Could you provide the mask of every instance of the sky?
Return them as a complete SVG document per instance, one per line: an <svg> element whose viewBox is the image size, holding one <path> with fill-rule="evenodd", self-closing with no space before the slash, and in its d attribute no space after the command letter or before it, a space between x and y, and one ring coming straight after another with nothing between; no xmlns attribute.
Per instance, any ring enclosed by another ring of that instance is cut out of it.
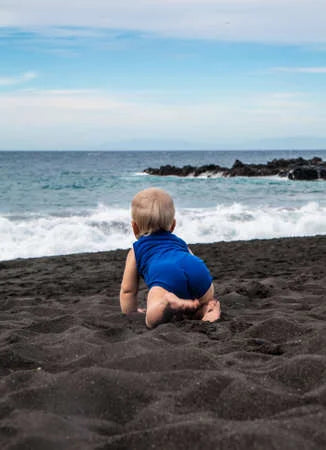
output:
<svg viewBox="0 0 326 450"><path fill-rule="evenodd" d="M0 0L0 150L100 150L257 149L326 149L326 1L319 0L136 0Z"/></svg>

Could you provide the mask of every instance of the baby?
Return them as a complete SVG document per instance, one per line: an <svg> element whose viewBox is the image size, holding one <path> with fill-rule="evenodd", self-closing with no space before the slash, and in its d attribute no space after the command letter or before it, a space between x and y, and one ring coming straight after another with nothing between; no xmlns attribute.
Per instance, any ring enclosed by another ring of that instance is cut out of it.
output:
<svg viewBox="0 0 326 450"><path fill-rule="evenodd" d="M210 322L216 321L220 316L220 304L214 297L214 287L210 273L202 260L192 254L186 243L175 235L173 233L176 224L174 202L168 193L158 188L149 188L138 193L132 200L132 229L137 240L133 245L127 256L120 292L120 303L122 312L126 314L137 311L137 297L139 281L139 276L142 276L149 289L147 300L146 323L147 327L152 328L171 319L172 315L179 312L192 313L194 318Z"/></svg>

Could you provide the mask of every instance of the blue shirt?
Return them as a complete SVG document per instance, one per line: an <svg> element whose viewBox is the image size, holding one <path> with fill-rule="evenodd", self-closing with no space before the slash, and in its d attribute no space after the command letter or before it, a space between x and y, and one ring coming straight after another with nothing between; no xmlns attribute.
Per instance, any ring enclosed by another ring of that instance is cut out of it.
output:
<svg viewBox="0 0 326 450"><path fill-rule="evenodd" d="M212 278L206 266L202 260L190 253L187 244L180 238L168 231L160 230L149 235L140 237L133 245L138 272L143 278L148 287L159 286L173 293L179 297L185 299L189 299L200 298L207 291L211 284Z"/></svg>

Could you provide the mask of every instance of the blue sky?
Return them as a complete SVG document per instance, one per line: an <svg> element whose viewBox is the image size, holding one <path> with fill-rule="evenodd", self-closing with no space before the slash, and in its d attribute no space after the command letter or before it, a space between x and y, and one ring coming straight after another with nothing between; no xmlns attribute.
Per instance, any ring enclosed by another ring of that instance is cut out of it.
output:
<svg viewBox="0 0 326 450"><path fill-rule="evenodd" d="M0 0L0 150L24 149L28 150L85 149L89 150L132 149L177 149L326 148L326 3L321 1L291 0L231 0L227 1L211 0L140 0L136 2L121 0L118 4L110 0L55 0L29 0L28 5L19 0Z"/></svg>

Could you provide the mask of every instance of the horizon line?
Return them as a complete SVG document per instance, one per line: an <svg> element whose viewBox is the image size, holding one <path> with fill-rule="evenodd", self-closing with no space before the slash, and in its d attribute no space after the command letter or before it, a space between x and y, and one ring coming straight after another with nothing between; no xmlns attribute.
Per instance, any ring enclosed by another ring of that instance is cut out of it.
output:
<svg viewBox="0 0 326 450"><path fill-rule="evenodd" d="M109 149L105 150L83 149L47 149L41 150L15 149L11 150L7 149L0 149L0 152L7 152L5 153L14 152L58 152L56 153L65 152L92 152L96 153L115 152L178 152L187 151L191 152L194 151L220 152L249 151L260 151L264 152L271 151L277 152L286 151L326 151L326 147L324 148L280 148L249 148L241 149L237 148L227 149L206 149L202 148L194 149Z"/></svg>

